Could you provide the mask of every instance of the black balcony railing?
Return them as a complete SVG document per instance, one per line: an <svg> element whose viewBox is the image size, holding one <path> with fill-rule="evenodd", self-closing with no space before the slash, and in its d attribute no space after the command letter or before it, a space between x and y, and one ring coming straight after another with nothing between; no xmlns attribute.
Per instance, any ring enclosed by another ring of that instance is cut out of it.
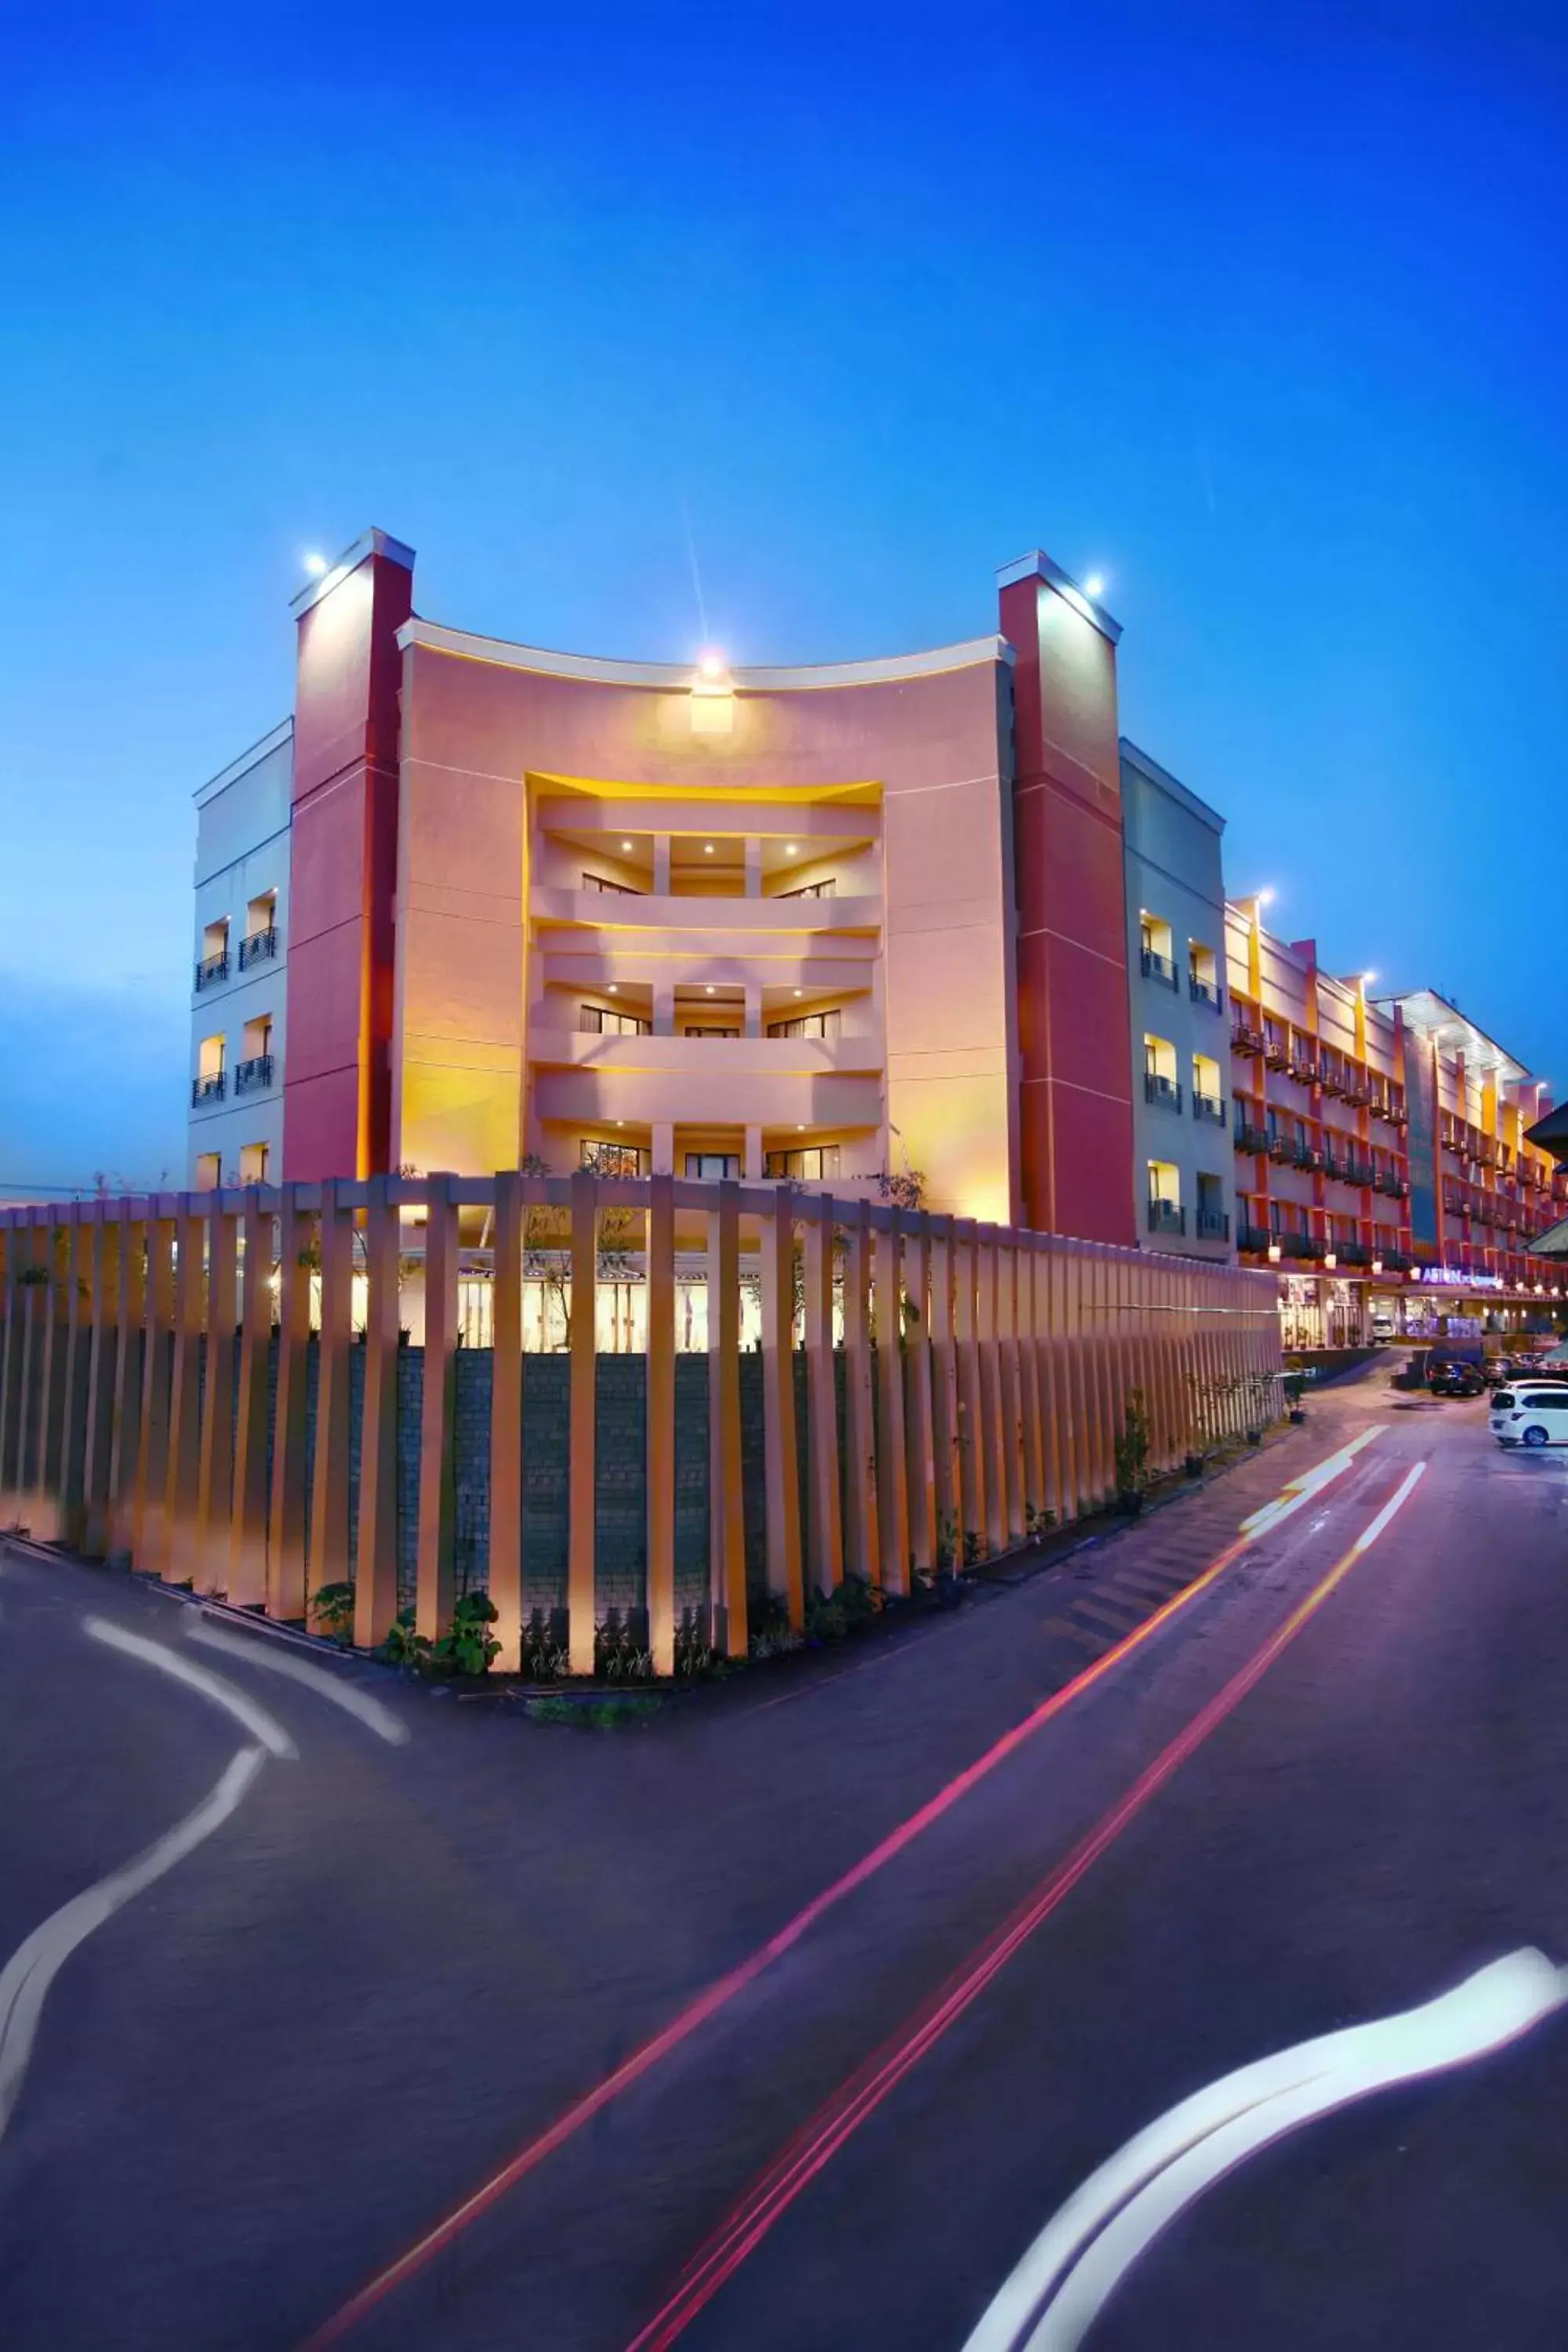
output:
<svg viewBox="0 0 1568 2352"><path fill-rule="evenodd" d="M269 1052L244 1060L237 1066L234 1072L234 1091L236 1096L268 1087L273 1084L274 1067L273 1055Z"/></svg>
<svg viewBox="0 0 1568 2352"><path fill-rule="evenodd" d="M1205 979L1196 972L1189 973L1189 993L1193 1003L1205 1004L1217 1013L1223 1008L1222 992L1217 983Z"/></svg>
<svg viewBox="0 0 1568 2352"><path fill-rule="evenodd" d="M1237 1150L1247 1153L1258 1154L1268 1151L1270 1144L1270 1139L1266 1130L1249 1122L1239 1121L1236 1129L1236 1144Z"/></svg>
<svg viewBox="0 0 1568 2352"><path fill-rule="evenodd" d="M1272 1236L1268 1227L1244 1223L1237 1227L1237 1246L1240 1251L1251 1253L1266 1253L1270 1244Z"/></svg>
<svg viewBox="0 0 1568 2352"><path fill-rule="evenodd" d="M1152 1234L1183 1234L1185 1230L1185 1216L1184 1209L1176 1202L1152 1198L1148 1203L1148 1227Z"/></svg>
<svg viewBox="0 0 1568 2352"><path fill-rule="evenodd" d="M199 992L227 978L229 971L229 960L226 949L196 961L195 971L195 987Z"/></svg>
<svg viewBox="0 0 1568 2352"><path fill-rule="evenodd" d="M238 953L238 968L243 971L264 961L276 958L279 934L275 925L266 929L253 932L240 940Z"/></svg>
<svg viewBox="0 0 1568 2352"><path fill-rule="evenodd" d="M1315 1146L1296 1139L1289 1147L1290 1163L1299 1168L1310 1171L1319 1169L1322 1164L1323 1155Z"/></svg>
<svg viewBox="0 0 1568 2352"><path fill-rule="evenodd" d="M1199 1207L1196 1213L1195 1228L1197 1238L1226 1241L1229 1234L1229 1214L1223 1211Z"/></svg>
<svg viewBox="0 0 1568 2352"><path fill-rule="evenodd" d="M222 1099L226 1092L226 1078L223 1071L198 1076L192 1081L192 1105L195 1107Z"/></svg>
<svg viewBox="0 0 1568 2352"><path fill-rule="evenodd" d="M1179 987L1173 960L1147 948L1142 950L1141 963L1142 974L1173 989Z"/></svg>
<svg viewBox="0 0 1568 2352"><path fill-rule="evenodd" d="M1221 1096L1194 1091L1191 1097L1192 1114L1196 1120L1206 1121L1222 1127L1228 1123L1225 1098Z"/></svg>
<svg viewBox="0 0 1568 2352"><path fill-rule="evenodd" d="M1182 1107L1183 1093L1180 1083L1152 1071L1146 1071L1144 1077L1145 1098L1149 1102L1179 1111Z"/></svg>
<svg viewBox="0 0 1568 2352"><path fill-rule="evenodd" d="M1245 1022L1234 1022L1231 1034L1233 1050L1245 1055L1257 1055L1264 1052L1265 1042L1262 1033Z"/></svg>
<svg viewBox="0 0 1568 2352"><path fill-rule="evenodd" d="M1329 1245L1321 1237L1306 1233L1282 1234L1279 1238L1285 1255L1300 1260L1321 1260L1327 1253Z"/></svg>
<svg viewBox="0 0 1568 2352"><path fill-rule="evenodd" d="M1375 1180L1375 1172L1371 1164L1352 1159L1347 1161L1345 1170L1346 1181L1363 1188L1373 1185Z"/></svg>

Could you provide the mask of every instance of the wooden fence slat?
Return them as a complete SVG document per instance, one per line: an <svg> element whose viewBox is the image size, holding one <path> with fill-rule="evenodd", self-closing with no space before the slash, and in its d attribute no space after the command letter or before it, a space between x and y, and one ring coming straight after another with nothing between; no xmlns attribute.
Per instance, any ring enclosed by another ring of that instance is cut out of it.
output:
<svg viewBox="0 0 1568 2352"><path fill-rule="evenodd" d="M489 1446L489 1504L487 1591L499 1613L492 1631L500 1646L494 1662L499 1672L517 1672L521 1666L523 1622L522 1423L522 1248L524 1225L521 1176L515 1171L497 1172L492 1232L492 1378Z"/></svg>
<svg viewBox="0 0 1568 2352"><path fill-rule="evenodd" d="M676 1325L674 1179L666 1172L651 1178L647 1241L647 1299L646 1415L647 1601L649 1644L656 1675L668 1675L674 1673L676 1632L675 1474L676 1410L675 1387Z"/></svg>
<svg viewBox="0 0 1568 2352"><path fill-rule="evenodd" d="M233 1513L235 1346L237 1319L237 1219L216 1208L207 1223L207 1341L200 1425L198 1476L193 1559L195 1590L205 1594L226 1591Z"/></svg>
<svg viewBox="0 0 1568 2352"><path fill-rule="evenodd" d="M273 1221L252 1191L239 1217L239 1238L243 1246L243 1291L226 1579L226 1592L232 1604L254 1609L267 1601L268 1520L267 1462L269 1370L273 1326L272 1250Z"/></svg>
<svg viewBox="0 0 1568 2352"><path fill-rule="evenodd" d="M726 1179L718 1184L718 1205L709 1215L708 1286L708 1349L710 1454L710 1592L714 1647L727 1656L742 1657L748 1653L745 1533L741 1451L739 1234L739 1186Z"/></svg>
<svg viewBox="0 0 1568 2352"><path fill-rule="evenodd" d="M763 1388L763 1416L767 1569L770 1592L784 1603L792 1630L802 1631L805 1620L800 1515L794 1358L795 1270L793 1212L789 1187L780 1184L773 1211L760 1221L760 1276Z"/></svg>
<svg viewBox="0 0 1568 2352"><path fill-rule="evenodd" d="M803 1236L807 1377L808 1459L811 1534L811 1567L816 1588L831 1594L842 1583L844 1560L837 1391L837 1360L834 1339L834 1221L831 1199L824 1195L808 1206Z"/></svg>
<svg viewBox="0 0 1568 2352"><path fill-rule="evenodd" d="M456 1604L456 1362L458 1341L459 1225L454 1176L445 1171L429 1176L426 1236L425 1312L416 1615L416 1633L434 1642L447 1632ZM590 1289L589 1330L593 1326Z"/></svg>
<svg viewBox="0 0 1568 2352"><path fill-rule="evenodd" d="M303 1620L306 1613L306 1550L307 1497L305 1475L313 1218L300 1204L300 1186L284 1187L279 1223L279 1334L272 1464L272 1483L267 1559L267 1614L285 1622Z"/></svg>

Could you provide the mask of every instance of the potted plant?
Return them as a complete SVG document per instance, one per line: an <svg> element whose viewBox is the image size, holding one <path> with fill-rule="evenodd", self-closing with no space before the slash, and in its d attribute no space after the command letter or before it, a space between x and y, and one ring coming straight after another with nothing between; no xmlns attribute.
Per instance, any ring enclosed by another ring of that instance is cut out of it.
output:
<svg viewBox="0 0 1568 2352"><path fill-rule="evenodd" d="M1146 1483L1150 1435L1145 1397L1142 1389L1133 1389L1128 1396L1121 1431L1115 1439L1114 1453L1118 1508L1128 1517L1136 1516L1142 1508Z"/></svg>
<svg viewBox="0 0 1568 2352"><path fill-rule="evenodd" d="M1301 1407L1301 1400L1305 1385L1305 1372L1299 1369L1286 1370L1281 1376L1281 1387L1289 1419L1292 1424L1300 1424L1305 1422L1307 1416Z"/></svg>

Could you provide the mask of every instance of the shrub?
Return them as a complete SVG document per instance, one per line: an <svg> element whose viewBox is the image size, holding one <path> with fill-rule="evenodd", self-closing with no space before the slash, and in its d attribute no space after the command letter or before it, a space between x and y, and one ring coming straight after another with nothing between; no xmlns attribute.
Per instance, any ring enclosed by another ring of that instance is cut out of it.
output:
<svg viewBox="0 0 1568 2352"><path fill-rule="evenodd" d="M395 1664L424 1668L429 1658L432 1647L428 1638L414 1631L416 1610L411 1606L401 1611L389 1630L383 1646L387 1661Z"/></svg>
<svg viewBox="0 0 1568 2352"><path fill-rule="evenodd" d="M487 1593L473 1590L457 1602L451 1626L437 1643L430 1661L437 1669L479 1677L487 1673L501 1644L488 1630L500 1613Z"/></svg>
<svg viewBox="0 0 1568 2352"><path fill-rule="evenodd" d="M352 1640L354 1613L354 1585L349 1581L338 1581L320 1589L311 1598L311 1610L317 1625L331 1639L346 1645Z"/></svg>

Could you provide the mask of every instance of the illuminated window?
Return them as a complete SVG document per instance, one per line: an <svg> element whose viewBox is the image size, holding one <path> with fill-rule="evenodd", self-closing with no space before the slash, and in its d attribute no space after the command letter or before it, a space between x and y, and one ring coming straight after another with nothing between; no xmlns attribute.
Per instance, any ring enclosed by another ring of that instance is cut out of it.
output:
<svg viewBox="0 0 1568 2352"><path fill-rule="evenodd" d="M767 1035L771 1038L811 1037L825 1039L840 1036L842 1012L837 1008L768 1024Z"/></svg>
<svg viewBox="0 0 1568 2352"><path fill-rule="evenodd" d="M199 1191L217 1190L221 1183L221 1156L216 1152L198 1155L195 1160L195 1189Z"/></svg>
<svg viewBox="0 0 1568 2352"><path fill-rule="evenodd" d="M268 1181L270 1148L265 1141L244 1146L241 1150L239 1173L241 1185L263 1185Z"/></svg>
<svg viewBox="0 0 1568 2352"><path fill-rule="evenodd" d="M647 1172L648 1153L637 1147L613 1142L583 1139L580 1149L580 1166L599 1176L628 1178L641 1177Z"/></svg>
<svg viewBox="0 0 1568 2352"><path fill-rule="evenodd" d="M652 1034L652 1020L637 1014L588 1004L581 1004L578 1027L584 1034Z"/></svg>
<svg viewBox="0 0 1568 2352"><path fill-rule="evenodd" d="M687 1152L684 1157L684 1172L687 1178L708 1180L739 1179L741 1172L740 1155L710 1152Z"/></svg>
<svg viewBox="0 0 1568 2352"><path fill-rule="evenodd" d="M765 1172L770 1178L814 1181L838 1177L841 1172L841 1152L839 1145L805 1148L798 1150L769 1152L764 1159Z"/></svg>

